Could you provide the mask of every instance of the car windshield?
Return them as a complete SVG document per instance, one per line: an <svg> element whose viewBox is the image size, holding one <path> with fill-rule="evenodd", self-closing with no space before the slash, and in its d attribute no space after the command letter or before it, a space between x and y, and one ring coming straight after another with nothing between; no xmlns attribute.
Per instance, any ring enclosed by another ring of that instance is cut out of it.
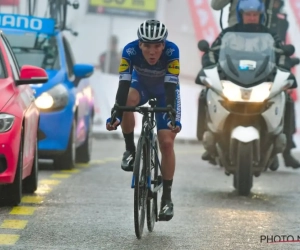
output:
<svg viewBox="0 0 300 250"><path fill-rule="evenodd" d="M267 33L255 33L233 32L227 32L222 38L219 59L220 66L226 76L237 84L246 87L250 85L258 84L265 80L273 71L276 65L275 52L274 46L275 42L272 36Z"/></svg>
<svg viewBox="0 0 300 250"><path fill-rule="evenodd" d="M43 35L44 34L29 33L15 34L9 33L5 34L8 40L17 59L19 65L21 68L24 64L28 64L43 68L46 70L57 70L60 68L59 59L58 48L55 36Z"/></svg>

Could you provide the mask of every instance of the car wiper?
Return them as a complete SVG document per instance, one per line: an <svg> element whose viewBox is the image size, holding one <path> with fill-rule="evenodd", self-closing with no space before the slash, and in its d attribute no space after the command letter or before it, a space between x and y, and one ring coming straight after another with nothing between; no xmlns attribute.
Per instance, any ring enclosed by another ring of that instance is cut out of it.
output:
<svg viewBox="0 0 300 250"><path fill-rule="evenodd" d="M31 51L30 50L30 48L22 47L12 47L13 50L19 50L27 52Z"/></svg>
<svg viewBox="0 0 300 250"><path fill-rule="evenodd" d="M24 47L12 47L13 52L14 51L18 50L19 51L26 52L28 53L33 52L38 53L36 52L43 53L44 53L43 50L39 49Z"/></svg>

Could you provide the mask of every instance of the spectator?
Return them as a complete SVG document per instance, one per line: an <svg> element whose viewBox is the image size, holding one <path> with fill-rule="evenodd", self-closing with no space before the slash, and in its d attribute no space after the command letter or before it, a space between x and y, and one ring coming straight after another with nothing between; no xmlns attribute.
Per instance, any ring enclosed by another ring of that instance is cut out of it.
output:
<svg viewBox="0 0 300 250"><path fill-rule="evenodd" d="M118 74L119 72L119 67L121 56L119 52L118 51L118 38L114 35L112 35L110 39L110 46L109 51L103 52L99 57L99 64L98 68L100 68L102 72L113 74ZM109 63L109 67L108 68L106 64L107 62Z"/></svg>

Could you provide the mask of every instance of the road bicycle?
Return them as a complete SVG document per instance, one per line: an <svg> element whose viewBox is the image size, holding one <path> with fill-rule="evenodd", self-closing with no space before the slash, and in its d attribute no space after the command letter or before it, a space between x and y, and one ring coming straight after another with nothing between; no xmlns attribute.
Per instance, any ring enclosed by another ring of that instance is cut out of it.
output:
<svg viewBox="0 0 300 250"><path fill-rule="evenodd" d="M159 221L158 214L157 193L162 187L162 178L161 173L161 166L159 158L157 135L154 131L156 124L154 117L154 113L160 112L167 113L171 120L172 124L175 124L175 110L170 106L164 107L156 107L157 101L156 99L152 99L148 102L150 106L143 106L137 107L133 106L121 106L115 105L113 110L115 110L111 117L111 125L115 121L116 115L116 111L119 110L127 112L140 112L143 116L141 133L138 141L133 171L132 181L131 186L134 190L134 217L135 233L137 238L141 239L143 233L145 218L146 213L147 215L147 226L149 231L152 232L154 228L155 222Z"/></svg>

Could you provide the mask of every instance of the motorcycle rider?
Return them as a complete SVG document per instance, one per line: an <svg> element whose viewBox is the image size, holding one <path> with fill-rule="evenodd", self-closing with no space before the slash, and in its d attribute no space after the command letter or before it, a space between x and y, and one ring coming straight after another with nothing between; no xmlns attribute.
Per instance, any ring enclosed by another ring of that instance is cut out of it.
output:
<svg viewBox="0 0 300 250"><path fill-rule="evenodd" d="M236 15L238 23L230 27L223 30L219 36L212 45L210 51L204 54L202 58L202 62L203 68L217 63L218 59L218 54L222 38L225 33L230 32L255 32L270 33L273 37L276 43L276 47L278 48L278 52L282 52L282 49L280 49L282 42L277 35L271 32L267 27L263 25L265 17L265 8L263 3L259 0L239 0L237 4ZM290 98L287 98L286 107L285 117L284 132L287 138L287 143L285 151L283 153L284 162L287 167L298 168L300 167L300 163L291 155L291 149L295 147L292 137L296 129L292 129L293 125L293 118L291 114L293 114L293 104L291 105ZM290 58L284 55L280 55L278 58L278 65L286 69L290 70L292 64ZM202 156L202 160L209 160L213 164L215 164L214 160L211 157L206 151ZM273 170L277 169L279 165L277 157L275 157L274 162ZM202 101L205 97L206 91L203 91L202 96ZM290 88L296 88L297 86L296 81L294 81L294 85ZM199 77L195 82L199 84Z"/></svg>
<svg viewBox="0 0 300 250"><path fill-rule="evenodd" d="M266 22L266 26L272 30L270 31L276 32L278 35L278 27L273 26L272 24L277 18L278 13L282 14L282 8L284 4L283 0L262 0L262 1L265 5L267 21ZM228 24L229 28L230 27L238 23L238 20L236 14L236 8L238 1L239 0L211 0L211 5L212 9L217 10L221 10L230 3L229 9ZM280 36L280 38L283 42L285 39L285 34L284 36ZM287 26L286 29L287 31Z"/></svg>

